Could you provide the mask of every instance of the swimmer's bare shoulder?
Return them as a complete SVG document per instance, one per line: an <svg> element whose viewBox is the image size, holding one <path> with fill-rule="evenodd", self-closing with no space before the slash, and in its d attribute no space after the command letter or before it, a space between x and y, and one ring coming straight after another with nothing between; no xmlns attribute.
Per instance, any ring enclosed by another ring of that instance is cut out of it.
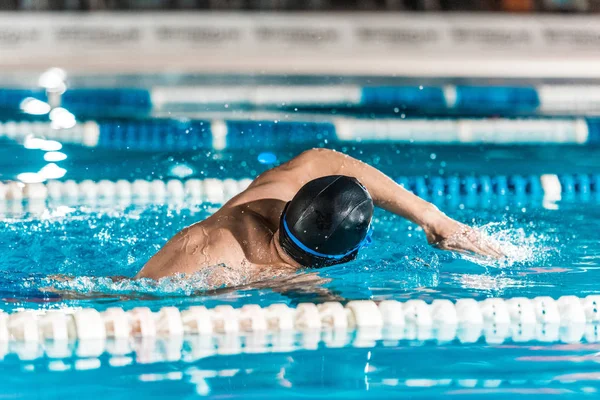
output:
<svg viewBox="0 0 600 400"><path fill-rule="evenodd" d="M285 205L305 183L321 175L320 160L329 152L322 150L310 150L279 166L264 172L253 181L247 189L230 200L212 216L181 231L168 241L162 249L150 259L136 277L157 279L176 274L192 274L223 263L234 269L249 263L257 264L256 278L262 276L270 270L282 269L281 260L271 257L272 252L267 249L279 224L279 219Z"/></svg>
<svg viewBox="0 0 600 400"><path fill-rule="evenodd" d="M284 203L267 199L224 207L209 218L185 228L168 241L146 264L136 277L157 279L177 274L194 274L200 272L207 272L210 286L216 287L221 286L221 281L229 281L233 271L239 271L249 277L259 273L257 264L261 264L263 260L261 255L268 253L266 249L269 245L277 223L275 219L265 218L263 213L270 214L280 213ZM226 271L216 266L228 266Z"/></svg>
<svg viewBox="0 0 600 400"><path fill-rule="evenodd" d="M156 279L175 274L191 274L216 265L224 264L232 268L247 264L249 259L260 264L274 262L267 259L268 255L265 247L269 245L279 222L279 218L286 202L290 200L302 185L313 178L314 172L311 167L315 152L308 151L278 167L265 172L255 179L247 189L230 200L219 210L209 218L184 229L173 237L157 254L153 256L135 278L149 278Z"/></svg>
<svg viewBox="0 0 600 400"><path fill-rule="evenodd" d="M157 279L176 274L194 274L205 268L221 264L227 264L228 259L223 259L222 255L228 253L230 258L235 255L237 240L227 229L216 225L217 218L221 216L217 213L210 218L185 228L172 237L146 264L135 278L148 278Z"/></svg>
<svg viewBox="0 0 600 400"><path fill-rule="evenodd" d="M170 239L145 265L135 278L149 278L156 279L177 273L195 273L195 257L193 249L198 248L206 242L206 238L201 235L202 227L196 226L200 224L190 226L183 229Z"/></svg>

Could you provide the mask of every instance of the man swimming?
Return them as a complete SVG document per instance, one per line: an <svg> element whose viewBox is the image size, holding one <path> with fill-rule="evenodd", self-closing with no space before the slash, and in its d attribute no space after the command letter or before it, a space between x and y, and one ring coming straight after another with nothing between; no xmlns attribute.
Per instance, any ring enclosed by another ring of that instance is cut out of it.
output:
<svg viewBox="0 0 600 400"><path fill-rule="evenodd" d="M368 244L372 230L371 223L374 205L405 218L421 226L429 243L441 249L472 253L490 257L502 257L501 252L474 230L448 217L433 205L409 192L378 170L350 156L327 149L313 149L304 152L288 162L265 172L255 179L246 190L233 198L212 216L180 231L147 263L136 277L157 279L178 274L193 274L207 271L209 285L215 287L231 284L231 273L243 274L247 283L293 273L303 268L316 268L349 262L355 258L362 247Z"/></svg>

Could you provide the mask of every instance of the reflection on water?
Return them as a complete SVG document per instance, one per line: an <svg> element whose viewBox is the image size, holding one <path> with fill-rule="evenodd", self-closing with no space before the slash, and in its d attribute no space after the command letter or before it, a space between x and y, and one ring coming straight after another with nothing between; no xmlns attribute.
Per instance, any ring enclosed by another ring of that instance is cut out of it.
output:
<svg viewBox="0 0 600 400"><path fill-rule="evenodd" d="M18 353L6 356L0 367L12 373L4 373L3 392L7 397L25 392L38 394L48 398L64 396L67 392L85 391L88 399L104 398L107 391L113 391L123 398L127 396L148 397L161 393L162 398L185 398L195 395L234 398L248 398L260 393L260 398L278 398L291 395L318 396L332 395L341 398L362 398L372 396L400 395L414 398L448 395L476 398L485 394L535 396L552 394L595 395L600 388L596 369L598 344L552 345L491 345L479 344L465 345L447 344L434 347L417 343L390 345L380 342L376 347L362 348L356 347L334 348L322 346L318 352L300 348L289 350L275 348L266 353L214 351L214 343L186 339L175 342L161 340L137 341L130 343L111 343L104 354L94 353L80 344L69 348L61 356L58 348L50 358L27 359L25 349L15 349ZM79 352L86 356L70 358L70 352ZM32 387L30 381L35 376L36 384ZM222 343L225 338L214 338Z"/></svg>

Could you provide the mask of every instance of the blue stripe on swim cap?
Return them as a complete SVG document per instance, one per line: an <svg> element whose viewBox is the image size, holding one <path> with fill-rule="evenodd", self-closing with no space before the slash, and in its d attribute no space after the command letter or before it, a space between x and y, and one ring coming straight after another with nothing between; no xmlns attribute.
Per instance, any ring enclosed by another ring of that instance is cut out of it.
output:
<svg viewBox="0 0 600 400"><path fill-rule="evenodd" d="M321 253L311 249L306 246L292 234L288 227L286 219L284 213L283 218L283 226L288 236L293 242L297 246L302 250L307 253L319 257L337 260L341 259L358 250L371 244L372 240L373 227L370 222L367 234L363 240L355 247L349 251L343 254L339 255L333 255Z"/></svg>

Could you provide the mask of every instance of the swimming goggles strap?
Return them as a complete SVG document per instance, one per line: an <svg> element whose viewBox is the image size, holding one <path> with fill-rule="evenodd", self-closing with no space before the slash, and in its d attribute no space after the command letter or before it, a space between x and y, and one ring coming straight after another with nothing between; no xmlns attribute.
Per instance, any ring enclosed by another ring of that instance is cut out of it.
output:
<svg viewBox="0 0 600 400"><path fill-rule="evenodd" d="M333 255L321 253L311 249L306 246L291 233L288 226L285 218L285 214L283 214L283 226L288 236L294 243L298 247L305 252L312 255L324 258L333 259L338 260L343 258L360 249L368 247L372 242L372 236L374 228L370 222L367 234L363 240L355 247L349 251L343 254L339 255Z"/></svg>

